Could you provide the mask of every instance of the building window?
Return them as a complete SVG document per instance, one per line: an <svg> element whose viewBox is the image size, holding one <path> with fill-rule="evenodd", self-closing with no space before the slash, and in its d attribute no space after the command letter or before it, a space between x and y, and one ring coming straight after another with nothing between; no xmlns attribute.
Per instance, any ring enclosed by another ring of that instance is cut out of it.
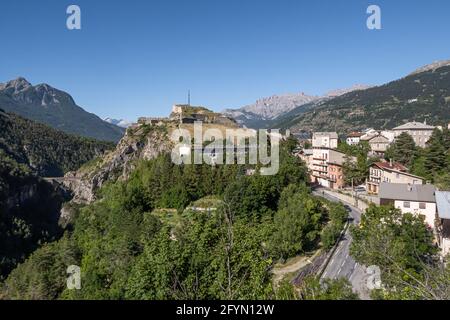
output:
<svg viewBox="0 0 450 320"><path fill-rule="evenodd" d="M403 205L404 208L410 208L410 202L404 202Z"/></svg>
<svg viewBox="0 0 450 320"><path fill-rule="evenodd" d="M419 208L423 210L427 209L426 208L426 203L419 203Z"/></svg>

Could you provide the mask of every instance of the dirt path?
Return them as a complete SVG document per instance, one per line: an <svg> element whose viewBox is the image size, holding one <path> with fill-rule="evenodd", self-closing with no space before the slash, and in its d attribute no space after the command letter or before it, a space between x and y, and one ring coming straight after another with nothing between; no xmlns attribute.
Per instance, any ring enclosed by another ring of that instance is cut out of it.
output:
<svg viewBox="0 0 450 320"><path fill-rule="evenodd" d="M273 275L273 281L274 287L277 287L278 283L286 276L290 274L295 273L299 271L304 267L311 263L315 256L319 254L321 250L317 250L312 256L298 256L290 260L284 265L276 265L272 271Z"/></svg>

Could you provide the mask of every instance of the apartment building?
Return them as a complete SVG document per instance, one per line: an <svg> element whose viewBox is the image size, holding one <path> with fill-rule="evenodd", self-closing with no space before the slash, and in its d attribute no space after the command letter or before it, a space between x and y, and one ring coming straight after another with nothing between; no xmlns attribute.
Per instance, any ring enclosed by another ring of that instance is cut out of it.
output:
<svg viewBox="0 0 450 320"><path fill-rule="evenodd" d="M409 134L413 139L416 145L423 148L426 147L426 144L430 138L433 132L436 127L425 124L427 123L414 122L410 122L395 128L393 130L395 134L395 137L397 137L403 133Z"/></svg>
<svg viewBox="0 0 450 320"><path fill-rule="evenodd" d="M423 185L423 178L411 174L407 172L407 168L399 163L393 162L375 162L369 169L369 176L366 183L367 187L367 192L371 194L379 194L380 183L395 183L417 185Z"/></svg>
<svg viewBox="0 0 450 320"><path fill-rule="evenodd" d="M381 135L379 135L371 138L368 142L370 146L371 154L376 156L383 157L384 157L388 147L389 147L390 143L389 139Z"/></svg>
<svg viewBox="0 0 450 320"><path fill-rule="evenodd" d="M345 179L343 171L343 165L346 160L346 155L337 151L329 149L321 149L317 148L313 150L313 157L310 168L311 174L311 182L315 183L328 188L337 189L342 189L345 185ZM353 162L357 159L352 158Z"/></svg>
<svg viewBox="0 0 450 320"><path fill-rule="evenodd" d="M312 142L312 147L315 148L319 148L336 149L338 145L338 134L335 132L315 132L313 133Z"/></svg>

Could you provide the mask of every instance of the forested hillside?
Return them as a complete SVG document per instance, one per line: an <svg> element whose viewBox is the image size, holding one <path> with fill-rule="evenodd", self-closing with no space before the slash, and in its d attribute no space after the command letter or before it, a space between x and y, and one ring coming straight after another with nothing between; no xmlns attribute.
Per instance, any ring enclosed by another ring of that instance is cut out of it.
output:
<svg viewBox="0 0 450 320"><path fill-rule="evenodd" d="M292 110L288 117L282 117L270 125L275 128L292 128L296 130L307 130L322 131L331 130L341 132L348 132L372 127L379 129L389 129L410 121L427 121L431 124L438 125L445 125L450 122L450 65L434 69L428 69L424 72L416 73L384 85L346 94L310 108L302 108Z"/></svg>
<svg viewBox="0 0 450 320"><path fill-rule="evenodd" d="M294 144L287 142L282 145L280 172L274 176L246 175L245 166L233 165L222 166L196 165L177 166L172 163L168 153L148 161L140 161L128 180L108 184L101 189L101 198L77 211L73 232L67 232L61 240L44 246L31 255L29 259L12 272L4 284L2 293L5 298L52 299L251 299L277 298L278 292L272 285L270 270L276 261L319 248L323 244L327 246L334 244L348 214L342 206L327 204L313 197L305 184L307 180L306 167L290 153ZM73 264L80 265L82 273L82 290L69 291L65 287L66 267ZM195 201L195 207L207 204L203 210L191 208Z"/></svg>
<svg viewBox="0 0 450 320"><path fill-rule="evenodd" d="M52 185L31 174L30 169L25 165L19 164L0 150L0 280L10 272L17 264L21 262L32 252L44 243L58 239L62 232L58 225L58 221L61 207L66 195L60 190L55 189Z"/></svg>
<svg viewBox="0 0 450 320"><path fill-rule="evenodd" d="M54 177L64 175L65 172L78 169L83 164L97 156L114 147L114 143L98 141L91 139L70 135L43 125L10 113L6 113L0 109L0 149L9 157L18 163L23 164L30 168L32 172L40 176L49 176Z"/></svg>

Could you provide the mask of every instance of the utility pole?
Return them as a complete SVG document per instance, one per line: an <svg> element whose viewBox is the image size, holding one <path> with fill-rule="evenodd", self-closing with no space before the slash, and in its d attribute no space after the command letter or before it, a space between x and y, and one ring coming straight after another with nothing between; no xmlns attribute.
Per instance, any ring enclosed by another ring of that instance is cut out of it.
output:
<svg viewBox="0 0 450 320"><path fill-rule="evenodd" d="M188 106L190 106L191 105L190 100L190 90L188 90Z"/></svg>

